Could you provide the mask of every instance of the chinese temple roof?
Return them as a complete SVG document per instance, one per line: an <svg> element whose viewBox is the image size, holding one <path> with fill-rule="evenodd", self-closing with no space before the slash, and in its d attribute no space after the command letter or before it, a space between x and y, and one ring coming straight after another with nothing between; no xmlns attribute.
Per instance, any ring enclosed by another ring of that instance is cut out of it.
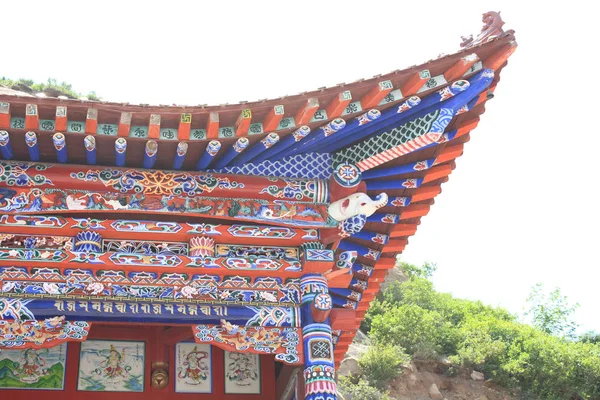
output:
<svg viewBox="0 0 600 400"><path fill-rule="evenodd" d="M385 192L389 197L386 205L368 218L363 230L333 244L340 251L356 250L358 266L348 289L332 292L339 296L345 296L356 311L356 318L347 322L354 328L336 332L335 360L341 361L382 281L430 208L455 167L455 161L462 153L499 81L500 74L517 45L513 31L504 32L498 13L486 13L484 30L476 39L465 39L460 51L419 65L358 81L275 99L219 106L160 106L35 97L21 91L0 90L0 148L5 159L142 168L196 170L227 174L326 180L336 178L345 186L359 185L372 198Z"/></svg>

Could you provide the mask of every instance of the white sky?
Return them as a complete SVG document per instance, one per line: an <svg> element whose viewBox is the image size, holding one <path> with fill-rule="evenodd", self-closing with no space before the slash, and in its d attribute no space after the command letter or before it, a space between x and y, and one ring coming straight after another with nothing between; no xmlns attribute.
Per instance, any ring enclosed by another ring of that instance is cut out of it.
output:
<svg viewBox="0 0 600 400"><path fill-rule="evenodd" d="M543 2L522 1L341 1L203 2L163 1L159 3L126 1L124 2L4 1L0 9L3 37L0 76L44 80L50 77L73 84L74 89L83 92L94 90L106 100L156 104L217 104L277 97L364 78L417 64L459 49L460 36L480 32L482 12L501 9L506 28L516 30L519 47L502 74L501 83L449 180L402 257L409 262L435 261L439 268L434 280L439 290L505 307L514 312L521 311L531 287L541 281L548 289L558 286L572 300L582 304L576 316L583 329L600 329L596 311L599 299L600 266L598 248L600 216L597 153L600 143L598 125L598 79L595 71L599 41L597 11L590 1Z"/></svg>

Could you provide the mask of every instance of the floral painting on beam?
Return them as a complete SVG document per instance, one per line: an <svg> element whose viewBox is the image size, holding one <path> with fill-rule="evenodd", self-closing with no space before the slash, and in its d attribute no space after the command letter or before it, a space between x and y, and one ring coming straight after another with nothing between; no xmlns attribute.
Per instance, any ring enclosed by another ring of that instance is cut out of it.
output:
<svg viewBox="0 0 600 400"><path fill-rule="evenodd" d="M0 388L7 389L32 389L55 390L63 390L65 374L67 344L62 344L53 348L39 349L9 350L2 350L0 353Z"/></svg>
<svg viewBox="0 0 600 400"><path fill-rule="evenodd" d="M81 391L131 392L144 392L145 346L145 342L123 341L109 341L89 340L81 344L79 369L78 384L77 389Z"/></svg>
<svg viewBox="0 0 600 400"><path fill-rule="evenodd" d="M225 351L225 394L261 394L261 384L260 361L259 355L250 353L238 353Z"/></svg>
<svg viewBox="0 0 600 400"><path fill-rule="evenodd" d="M176 372L175 391L181 393L211 393L212 389L211 385L212 381L211 348L209 344L179 343L176 347Z"/></svg>

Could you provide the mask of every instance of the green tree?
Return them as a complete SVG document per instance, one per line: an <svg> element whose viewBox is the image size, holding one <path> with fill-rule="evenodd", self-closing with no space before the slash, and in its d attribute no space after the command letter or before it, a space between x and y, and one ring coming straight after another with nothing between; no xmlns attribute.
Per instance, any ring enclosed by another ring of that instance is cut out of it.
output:
<svg viewBox="0 0 600 400"><path fill-rule="evenodd" d="M588 331L581 334L578 338L579 342L595 344L600 344L600 333L596 331Z"/></svg>
<svg viewBox="0 0 600 400"><path fill-rule="evenodd" d="M544 332L552 335L569 338L575 338L575 330L578 326L572 318L574 313L579 306L578 302L571 306L567 297L562 295L558 287L549 293L545 293L542 283L538 283L532 289L531 293L527 299L528 308L525 315L530 317L534 326Z"/></svg>

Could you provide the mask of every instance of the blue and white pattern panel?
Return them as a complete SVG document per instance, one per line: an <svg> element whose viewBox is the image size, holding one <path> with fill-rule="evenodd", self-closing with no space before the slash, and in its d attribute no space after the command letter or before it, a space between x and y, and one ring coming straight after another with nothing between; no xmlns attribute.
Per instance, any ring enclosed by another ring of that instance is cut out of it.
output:
<svg viewBox="0 0 600 400"><path fill-rule="evenodd" d="M283 159L275 161L268 160L258 163L248 163L238 166L232 166L214 170L212 172L246 175L259 176L266 176L296 178L325 179L329 179L332 175L333 171L332 162L332 155L323 153L305 153L283 158Z"/></svg>

